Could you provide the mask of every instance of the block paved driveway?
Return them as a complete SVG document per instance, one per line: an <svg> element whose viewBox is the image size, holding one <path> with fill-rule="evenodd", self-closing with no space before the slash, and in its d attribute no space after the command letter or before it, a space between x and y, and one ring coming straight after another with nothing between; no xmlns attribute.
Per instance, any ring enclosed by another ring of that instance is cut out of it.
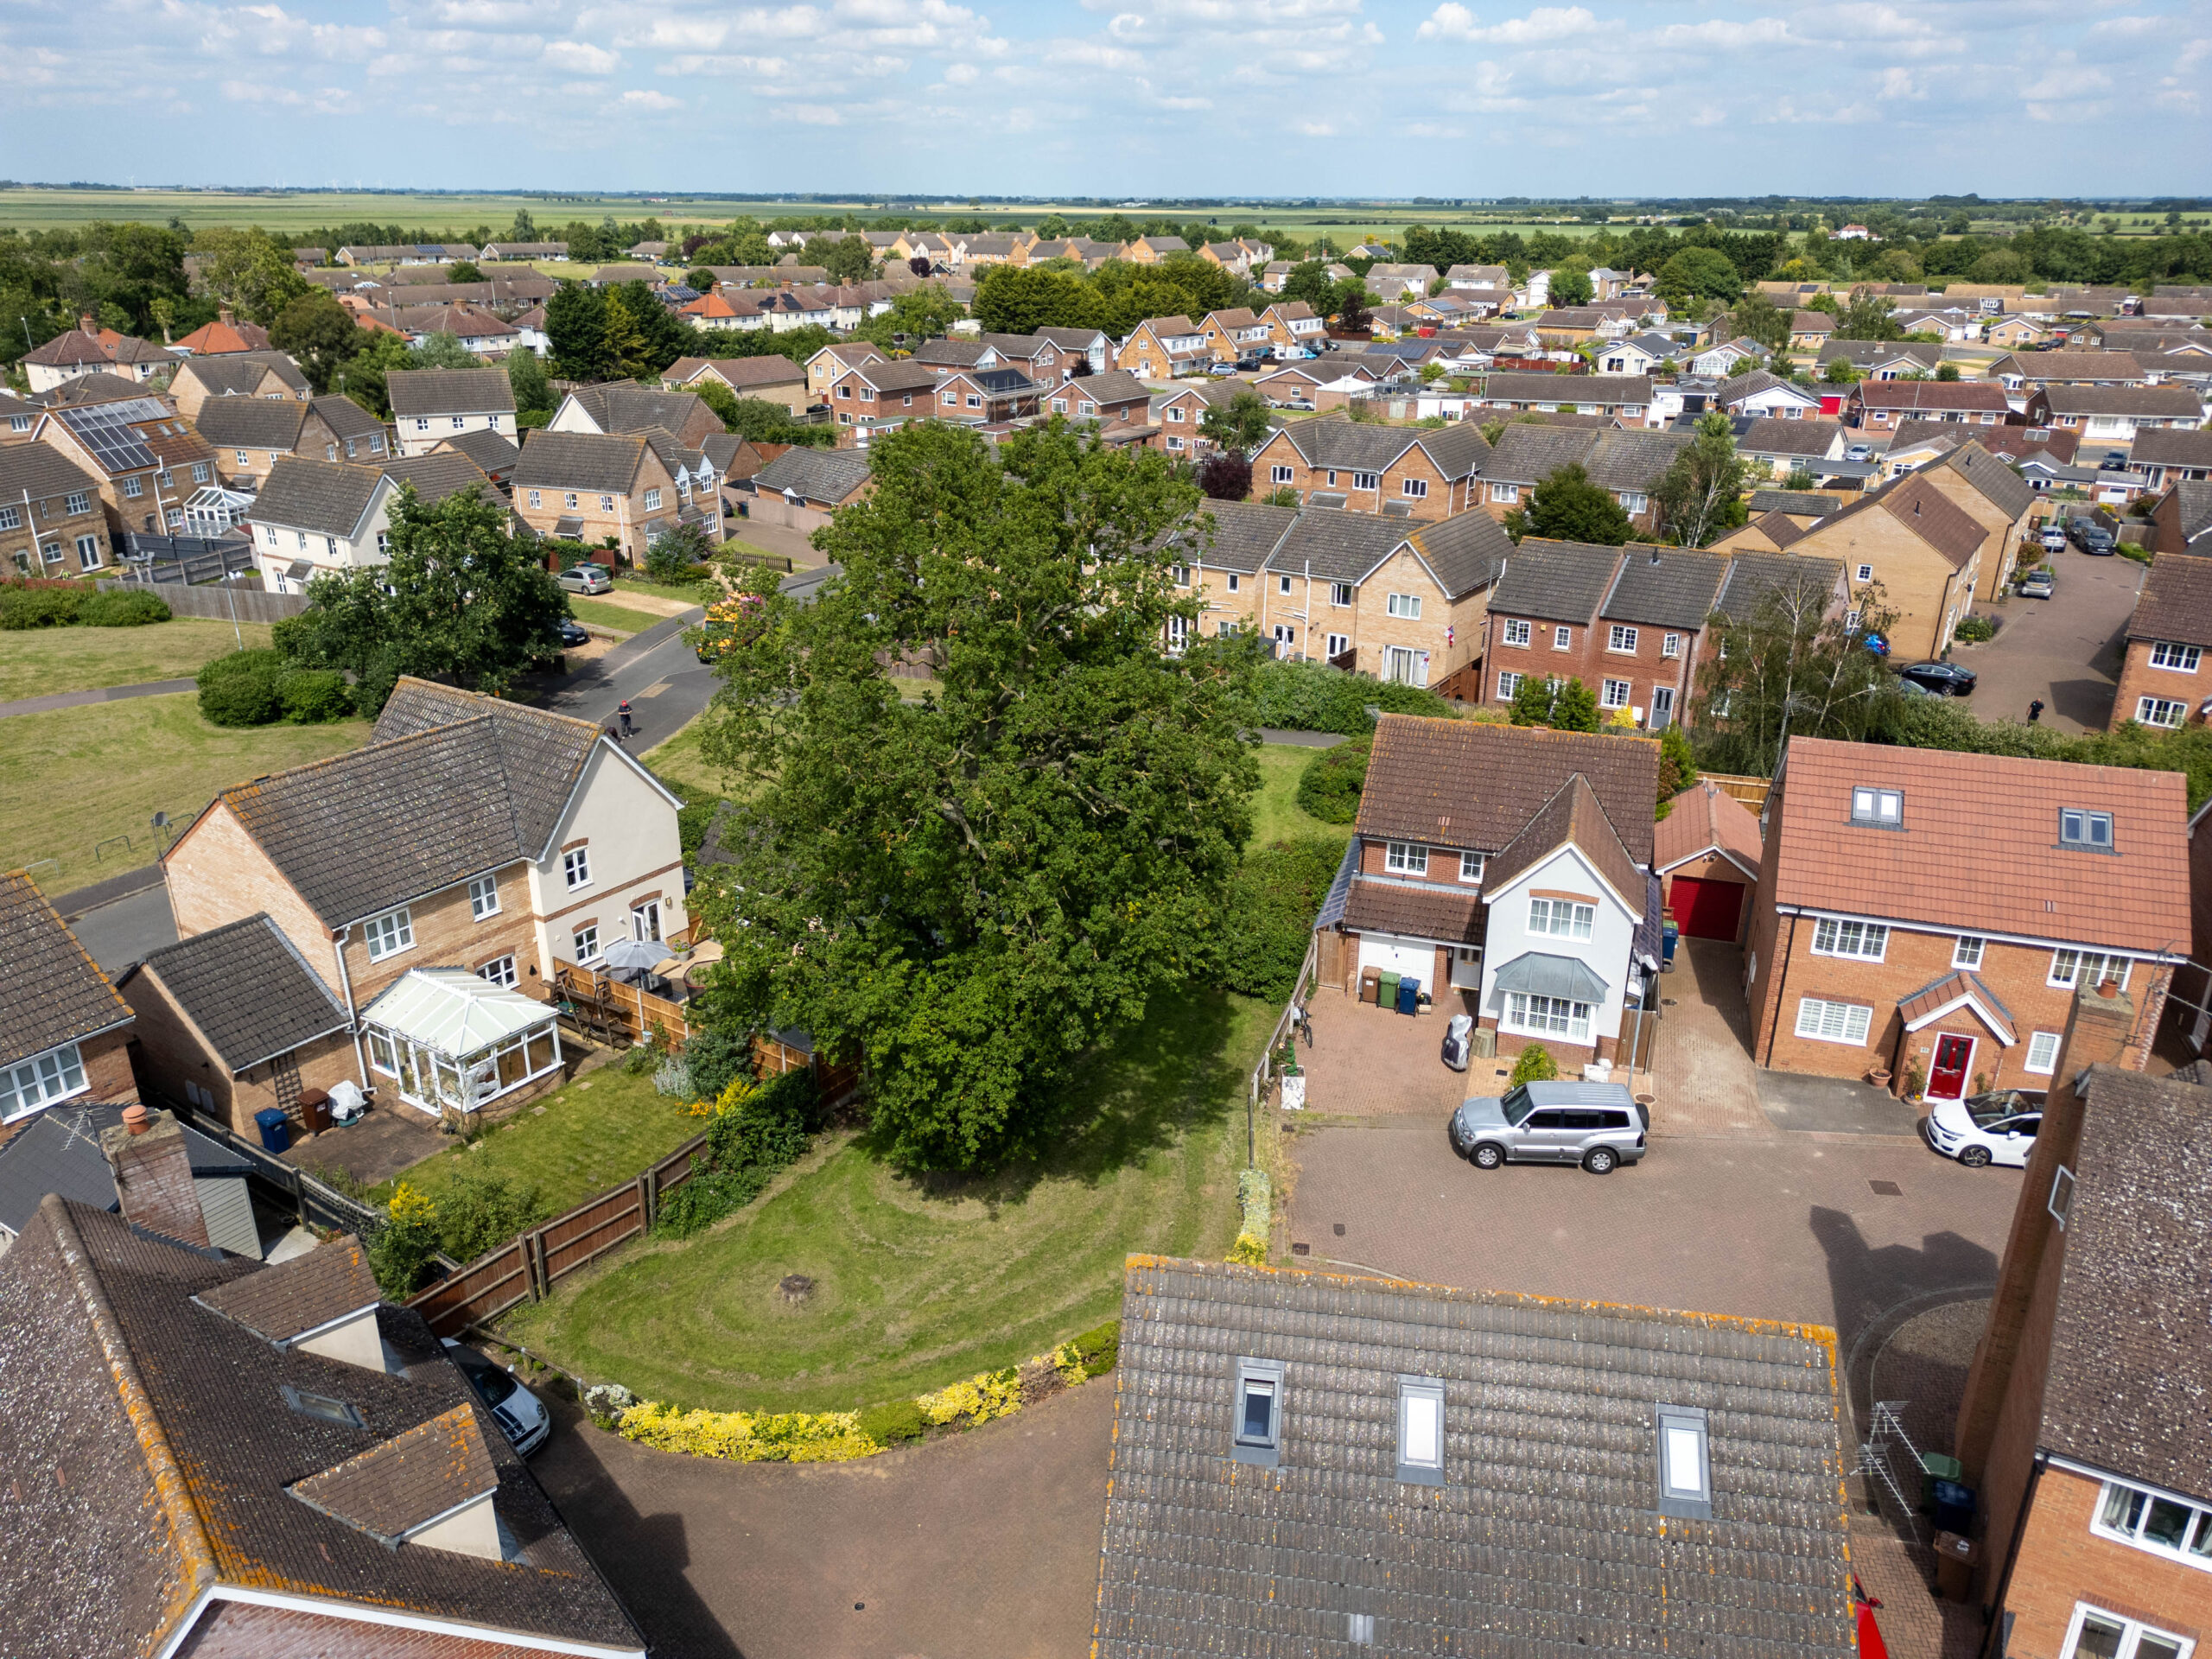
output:
<svg viewBox="0 0 2212 1659"><path fill-rule="evenodd" d="M2070 547L2050 558L2057 580L2055 596L2047 601L2014 596L2001 608L1982 602L1977 608L2003 619L1998 639L1982 645L1954 647L1952 660L1977 671L1979 682L1968 705L1980 719L2024 721L2031 699L2041 698L2047 705L2041 722L2067 732L2104 729L2111 715L2124 649L2124 632L2149 567L2123 557L2093 557Z"/></svg>

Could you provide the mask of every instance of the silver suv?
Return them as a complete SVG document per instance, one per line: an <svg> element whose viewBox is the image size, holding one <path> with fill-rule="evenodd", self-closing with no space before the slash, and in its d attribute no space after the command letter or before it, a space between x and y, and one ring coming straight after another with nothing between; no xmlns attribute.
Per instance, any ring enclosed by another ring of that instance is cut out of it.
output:
<svg viewBox="0 0 2212 1659"><path fill-rule="evenodd" d="M1450 1134L1455 1149L1483 1170L1495 1169L1507 1161L1576 1163L1593 1174L1609 1173L1621 1163L1635 1164L1644 1155L1649 1121L1645 1109L1622 1084L1561 1082L1527 1082L1499 1097L1471 1097L1465 1101L1451 1120Z"/></svg>

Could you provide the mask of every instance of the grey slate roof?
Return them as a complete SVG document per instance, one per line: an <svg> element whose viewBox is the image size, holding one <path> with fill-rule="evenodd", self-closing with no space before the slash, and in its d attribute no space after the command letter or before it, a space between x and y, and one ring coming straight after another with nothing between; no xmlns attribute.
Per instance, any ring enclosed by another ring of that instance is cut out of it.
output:
<svg viewBox="0 0 2212 1659"><path fill-rule="evenodd" d="M627 383L613 383L576 387L569 395L602 434L641 434L656 428L679 434L703 407L698 394L687 391L668 391Z"/></svg>
<svg viewBox="0 0 2212 1659"><path fill-rule="evenodd" d="M2202 429L2152 428L2138 433L2129 450L2131 465L2138 469L2146 466L2158 466L2212 468L2212 430Z"/></svg>
<svg viewBox="0 0 2212 1659"><path fill-rule="evenodd" d="M361 523L383 475L379 468L362 464L328 461L284 455L275 463L248 516L251 521L333 536L349 537Z"/></svg>
<svg viewBox="0 0 2212 1659"><path fill-rule="evenodd" d="M68 1479L28 1482L10 1512L11 1548L0 1560L0 1649L24 1659L162 1650L204 1591L219 1582L640 1653L644 1640L416 1313L385 1307L378 1324L406 1369L391 1376L269 1343L192 1301L192 1295L264 1270L237 1257L219 1261L135 1233L118 1217L51 1198L0 1262L0 1465L20 1470L65 1461ZM458 1408L470 1414L497 1471L496 1510L521 1549L521 1560L494 1562L428 1547L385 1548L360 1531L300 1504L284 1489ZM285 1408L284 1386L345 1401L367 1425L360 1429ZM117 1367L143 1391L141 1410L126 1414Z"/></svg>
<svg viewBox="0 0 2212 1659"><path fill-rule="evenodd" d="M1299 509L1241 501L1210 500L1196 510L1166 537L1186 556L1209 569L1255 575L1300 518Z"/></svg>
<svg viewBox="0 0 2212 1659"><path fill-rule="evenodd" d="M631 490L650 446L643 435L565 432L540 429L531 434L516 463L513 482L518 490L531 487L625 495Z"/></svg>
<svg viewBox="0 0 2212 1659"><path fill-rule="evenodd" d="M465 456L487 476L501 471L512 471L519 460L520 448L505 435L482 428L451 435L442 442L440 448Z"/></svg>
<svg viewBox="0 0 2212 1659"><path fill-rule="evenodd" d="M1691 435L1678 432L1624 429L1601 431L1584 465L1592 481L1611 491L1650 491L1691 439Z"/></svg>
<svg viewBox="0 0 2212 1659"><path fill-rule="evenodd" d="M2212 1443L2202 1431L2212 1399L2212 1349L2202 1315L2202 1287L2212 1271L2212 1239L2202 1223L2202 1182L2171 1150L2212 1132L2212 1090L2099 1065L2091 1071L2067 1223L2039 1443L2043 1449L2212 1503Z"/></svg>
<svg viewBox="0 0 2212 1659"><path fill-rule="evenodd" d="M960 368L972 367L988 354L995 355L995 347L980 339L944 337L929 340L915 350L910 360L918 364L946 365Z"/></svg>
<svg viewBox="0 0 2212 1659"><path fill-rule="evenodd" d="M296 399L244 397L223 397L207 399L194 422L202 436L219 449L244 448L288 451L296 448L310 405Z"/></svg>
<svg viewBox="0 0 2212 1659"><path fill-rule="evenodd" d="M1565 465L1586 464L1598 439L1594 429L1512 421L1504 428L1481 472L1485 480L1528 485L1538 483Z"/></svg>
<svg viewBox="0 0 2212 1659"><path fill-rule="evenodd" d="M842 504L868 481L871 471L868 455L855 450L823 450L793 448L769 462L753 479L756 488L796 493L808 502L833 505Z"/></svg>
<svg viewBox="0 0 2212 1659"><path fill-rule="evenodd" d="M2182 537L2185 546L2193 543L2212 531L2212 480L2183 480L2172 486Z"/></svg>
<svg viewBox="0 0 2212 1659"><path fill-rule="evenodd" d="M28 874L19 870L0 875L0 1065L13 1061L126 1024L133 1018L128 1006Z"/></svg>
<svg viewBox="0 0 2212 1659"><path fill-rule="evenodd" d="M1489 606L1492 614L1530 618L1584 625L1592 619L1611 588L1624 556L1623 548L1527 537L1513 551Z"/></svg>
<svg viewBox="0 0 2212 1659"><path fill-rule="evenodd" d="M1738 551L1732 555L1727 575L1713 608L1739 626L1750 621L1768 595L1807 583L1816 587L1824 594L1834 590L1843 571L1840 562L1822 557Z"/></svg>
<svg viewBox="0 0 2212 1659"><path fill-rule="evenodd" d="M512 414L516 407L510 379L504 368L394 370L387 375L387 391L395 419L498 412Z"/></svg>
<svg viewBox="0 0 2212 1659"><path fill-rule="evenodd" d="M188 358L176 372L176 378L190 376L216 396L251 396L270 374L273 374L296 394L309 391L309 382L285 353L270 351Z"/></svg>
<svg viewBox="0 0 2212 1659"><path fill-rule="evenodd" d="M346 396L328 395L313 398L308 405L340 440L369 436L384 431L384 423L369 411Z"/></svg>
<svg viewBox="0 0 2212 1659"><path fill-rule="evenodd" d="M1440 521L1414 526L1404 533L1433 572L1448 598L1455 600L1497 582L1514 549L1501 524L1486 512L1477 510L1460 512Z"/></svg>
<svg viewBox="0 0 2212 1659"><path fill-rule="evenodd" d="M1841 509L1843 499L1835 495L1774 489L1757 489L1751 492L1749 501L1749 512L1755 517L1771 511L1798 516L1823 516Z"/></svg>
<svg viewBox="0 0 2212 1659"><path fill-rule="evenodd" d="M1605 620L1688 631L1701 629L1711 613L1727 569L1726 558L1694 550L1633 547L1599 614Z"/></svg>
<svg viewBox="0 0 2212 1659"><path fill-rule="evenodd" d="M43 442L18 442L0 447L0 499L21 505L27 493L32 502L74 493L92 493L98 482L55 447Z"/></svg>
<svg viewBox="0 0 2212 1659"><path fill-rule="evenodd" d="M195 935L153 952L123 980L126 990L139 973L151 970L233 1074L289 1052L315 1039L347 1027L347 1015L329 988L264 912Z"/></svg>
<svg viewBox="0 0 2212 1659"><path fill-rule="evenodd" d="M1400 428L1334 418L1294 422L1280 429L1308 467L1381 472L1413 448L1422 448L1446 480L1456 480L1479 472L1491 454L1489 444L1475 424L1465 423L1440 429Z"/></svg>
<svg viewBox="0 0 2212 1659"><path fill-rule="evenodd" d="M1268 569L1282 572L1309 573L1315 580L1360 582L1384 558L1408 539L1408 527L1406 522L1310 503L1269 558Z"/></svg>
<svg viewBox="0 0 2212 1659"><path fill-rule="evenodd" d="M1114 369L1100 373L1076 378L1050 391L1085 397L1100 405L1125 404L1150 399L1150 389L1137 376L1128 371Z"/></svg>
<svg viewBox="0 0 2212 1659"><path fill-rule="evenodd" d="M1648 405L1651 399L1651 380L1644 376L1567 376L1539 372L1509 371L1491 372L1484 381L1483 397L1490 403L1529 402Z"/></svg>
<svg viewBox="0 0 2212 1659"><path fill-rule="evenodd" d="M1713 1659L1851 1655L1855 1650L1833 1332L1825 1329L1342 1276L1134 1256L1128 1262L1095 1649L1101 1659L1198 1651L1228 1656L1350 1653L1349 1617L1372 1618L1371 1652L1499 1656L1692 1652ZM1710 1430L1711 1518L1660 1516L1656 1406L1701 1410ZM1229 1458L1238 1357L1280 1363L1281 1466L1256 1471ZM1395 1461L1400 1379L1440 1383L1444 1401L1442 1484L1401 1484Z"/></svg>
<svg viewBox="0 0 2212 1659"><path fill-rule="evenodd" d="M29 1226L46 1193L56 1193L73 1202L110 1211L120 1206L112 1172L100 1145L101 1132L122 1124L124 1107L116 1103L70 1102L49 1109L24 1124L0 1147L0 1229L13 1236ZM195 1177L240 1176L247 1173L247 1159L187 1125L180 1125L189 1165Z"/></svg>

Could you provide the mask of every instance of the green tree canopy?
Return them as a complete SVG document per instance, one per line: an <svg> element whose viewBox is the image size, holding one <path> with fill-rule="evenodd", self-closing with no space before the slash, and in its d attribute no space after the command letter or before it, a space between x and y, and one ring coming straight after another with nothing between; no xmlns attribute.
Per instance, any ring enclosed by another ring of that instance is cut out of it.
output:
<svg viewBox="0 0 2212 1659"><path fill-rule="evenodd" d="M1894 340L1902 337L1903 330L1893 318L1894 306L1887 297L1873 295L1856 296L1839 315L1837 325L1832 334L1833 339L1853 340Z"/></svg>
<svg viewBox="0 0 2212 1659"><path fill-rule="evenodd" d="M295 358L317 394L330 391L340 368L360 353L370 339L352 314L328 291L317 287L289 303L270 327L270 344Z"/></svg>
<svg viewBox="0 0 2212 1659"><path fill-rule="evenodd" d="M1852 626L1819 572L1809 569L1766 591L1751 613L1713 628L1713 647L1700 668L1693 713L1700 763L1711 771L1770 776L1790 734L1859 741L1885 728L1899 700L1894 680L1863 641L1867 632L1887 636L1895 621L1878 583L1866 583L1852 596L1859 622Z"/></svg>
<svg viewBox="0 0 2212 1659"><path fill-rule="evenodd" d="M1745 284L1735 265L1717 248L1689 246L1669 258L1657 273L1656 293L1671 305L1698 298L1732 302L1739 296Z"/></svg>
<svg viewBox="0 0 2212 1659"><path fill-rule="evenodd" d="M877 256L864 237L855 235L828 242L809 241L806 251L809 262L819 264L834 281L867 281L875 271Z"/></svg>
<svg viewBox="0 0 2212 1659"><path fill-rule="evenodd" d="M1748 467L1737 451L1729 416L1716 410L1698 418L1691 442L1681 450L1659 480L1653 492L1666 532L1682 547L1704 548L1719 536L1745 522L1747 516L1743 494Z"/></svg>
<svg viewBox="0 0 2212 1659"><path fill-rule="evenodd" d="M879 1144L901 1163L976 1169L1044 1146L1062 1126L1066 1080L1082 1054L1117 1023L1138 1018L1151 994L1207 968L1224 887L1249 831L1256 767L1239 734L1249 721L1249 656L1203 641L1173 658L1160 649L1168 620L1196 613L1177 594L1162 535L1198 499L1159 454L1107 451L1057 423L1016 434L998 454L975 434L931 422L898 430L872 449L875 490L818 534L818 546L842 569L810 606L797 607L754 572L761 622L723 658L702 753L731 779L738 822L722 838L736 861L703 881L693 902L729 953L705 1012L711 1021L801 1026L827 1055L863 1062ZM906 702L881 664L922 648L939 653L937 695Z"/></svg>
<svg viewBox="0 0 2212 1659"><path fill-rule="evenodd" d="M1548 304L1555 308L1571 308L1588 305L1592 300L1594 289L1587 267L1580 269L1569 265L1554 269L1548 289Z"/></svg>
<svg viewBox="0 0 2212 1659"><path fill-rule="evenodd" d="M1570 463L1554 471L1534 488L1525 506L1507 518L1508 529L1516 531L1516 540L1523 535L1605 545L1621 546L1633 537L1634 524L1612 493L1592 482L1580 463Z"/></svg>
<svg viewBox="0 0 2212 1659"><path fill-rule="evenodd" d="M1269 406L1257 392L1247 388L1239 391L1225 404L1209 406L1203 414L1199 428L1201 435L1222 448L1244 458L1265 442L1273 429Z"/></svg>

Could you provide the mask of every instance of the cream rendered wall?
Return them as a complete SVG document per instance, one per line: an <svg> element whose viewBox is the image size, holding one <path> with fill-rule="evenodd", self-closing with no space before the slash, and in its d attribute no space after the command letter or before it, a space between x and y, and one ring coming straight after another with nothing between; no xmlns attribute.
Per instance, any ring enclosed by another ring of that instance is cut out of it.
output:
<svg viewBox="0 0 2212 1659"><path fill-rule="evenodd" d="M1593 1011L1592 1038L1618 1038L1624 1004L1623 990L1639 911L1631 912L1579 849L1570 845L1561 848L1495 893L1484 893L1488 910L1480 1013L1502 1021L1506 995L1497 985L1497 970L1529 951L1573 957L1584 963L1606 983L1605 1001ZM1598 899L1591 938L1586 941L1529 932L1529 895L1539 890L1576 893Z"/></svg>
<svg viewBox="0 0 2212 1659"><path fill-rule="evenodd" d="M555 960L574 961L571 937L576 926L595 920L601 950L619 938L628 937L631 904L658 894L662 906L661 928L664 938L687 926L677 807L671 798L604 739L595 747L543 860L526 865L542 973L550 978ZM589 847L590 881L572 892L565 884L563 852L581 840Z"/></svg>

